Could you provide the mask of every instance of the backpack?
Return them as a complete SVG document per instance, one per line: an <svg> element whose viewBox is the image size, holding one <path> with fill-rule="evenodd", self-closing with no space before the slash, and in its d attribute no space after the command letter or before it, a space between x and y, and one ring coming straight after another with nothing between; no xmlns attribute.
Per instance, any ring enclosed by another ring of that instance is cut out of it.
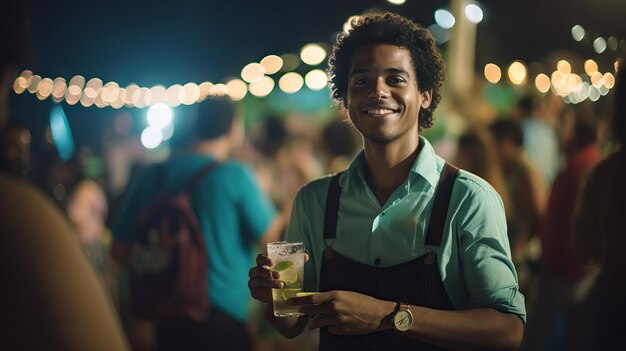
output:
<svg viewBox="0 0 626 351"><path fill-rule="evenodd" d="M134 314L138 317L152 319L190 319L200 321L206 319L209 311L208 286L208 259L202 230L192 207L191 193L197 184L219 164L213 161L195 174L182 191L171 193L165 190L163 186L166 164L161 165L157 170L159 192L141 212L130 252L130 267L131 303Z"/></svg>

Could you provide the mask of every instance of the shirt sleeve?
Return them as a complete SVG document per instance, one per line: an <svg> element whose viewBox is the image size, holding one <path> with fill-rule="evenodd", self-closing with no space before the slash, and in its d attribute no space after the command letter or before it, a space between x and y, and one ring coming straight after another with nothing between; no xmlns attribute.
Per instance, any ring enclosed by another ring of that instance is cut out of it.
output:
<svg viewBox="0 0 626 351"><path fill-rule="evenodd" d="M237 185L238 197L237 205L241 216L242 227L247 238L256 243L265 233L276 216L276 210L269 197L262 190L258 184L252 169L244 165L239 165L233 175L237 181L233 183Z"/></svg>
<svg viewBox="0 0 626 351"><path fill-rule="evenodd" d="M459 232L460 250L460 263L462 267L463 277L466 283L469 296L461 308L494 308L502 312L516 314L525 322L526 315L523 295L519 291L516 271L511 259L509 242L507 236L506 222L502 202L494 189L482 189L475 192L461 207L465 207L461 212L465 214L460 224Z"/></svg>

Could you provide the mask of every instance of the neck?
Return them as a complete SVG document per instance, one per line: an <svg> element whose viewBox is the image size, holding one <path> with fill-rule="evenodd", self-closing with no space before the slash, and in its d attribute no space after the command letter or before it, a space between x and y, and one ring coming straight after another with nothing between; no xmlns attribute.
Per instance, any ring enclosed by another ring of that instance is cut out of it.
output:
<svg viewBox="0 0 626 351"><path fill-rule="evenodd" d="M211 140L201 141L194 144L191 148L191 153L207 154L212 156L218 161L223 161L227 159L230 155L231 147L229 139L225 137L222 137L217 139Z"/></svg>
<svg viewBox="0 0 626 351"><path fill-rule="evenodd" d="M366 160L366 179L369 186L379 201L381 205L385 203L393 191L404 182L419 153L419 138L415 138L415 142L409 143L399 143L377 144L370 142L366 142L364 146L364 153Z"/></svg>

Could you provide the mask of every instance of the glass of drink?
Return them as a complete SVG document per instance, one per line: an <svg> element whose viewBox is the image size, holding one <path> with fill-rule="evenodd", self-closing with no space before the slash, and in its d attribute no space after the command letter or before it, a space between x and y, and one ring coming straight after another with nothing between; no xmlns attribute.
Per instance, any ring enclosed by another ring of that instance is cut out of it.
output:
<svg viewBox="0 0 626 351"><path fill-rule="evenodd" d="M299 316L304 314L299 312L297 306L291 306L285 301L303 290L304 260L304 255L305 249L303 243L290 243L282 242L267 243L267 249L269 258L273 261L274 265L268 269L280 272L280 279L284 284L283 289L272 289L273 297L274 316L280 317Z"/></svg>

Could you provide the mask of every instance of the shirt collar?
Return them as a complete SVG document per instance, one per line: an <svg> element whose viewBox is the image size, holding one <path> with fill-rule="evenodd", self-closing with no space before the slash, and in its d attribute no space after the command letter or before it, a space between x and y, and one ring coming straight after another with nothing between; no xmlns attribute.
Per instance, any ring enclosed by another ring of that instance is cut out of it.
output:
<svg viewBox="0 0 626 351"><path fill-rule="evenodd" d="M439 180L441 170L437 161L438 157L435 153L434 149L427 139L419 135L419 145L420 151L411 169L411 173L422 177L434 188L436 187ZM363 149L362 151L357 155L348 168L347 172L350 178L357 177L365 181L365 175L364 171L366 162Z"/></svg>

